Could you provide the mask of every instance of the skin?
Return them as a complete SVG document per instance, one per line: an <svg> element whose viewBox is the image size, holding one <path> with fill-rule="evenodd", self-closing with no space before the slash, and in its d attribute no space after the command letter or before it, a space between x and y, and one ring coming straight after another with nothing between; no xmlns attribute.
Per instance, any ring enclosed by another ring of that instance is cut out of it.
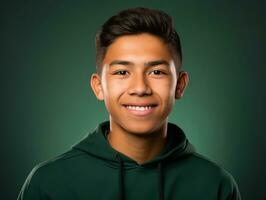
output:
<svg viewBox="0 0 266 200"><path fill-rule="evenodd" d="M110 132L108 135L108 140L110 144L114 149L136 161L138 164L142 164L152 159L162 151L167 141L167 126L168 116L172 109L176 100L181 98L188 83L188 74L183 71L177 72L181 64L177 56L173 56L167 45L159 37L146 33L136 35L122 36L118 38L109 46L103 61L102 74L93 74L91 77L91 86L98 100L103 100L109 113L110 125ZM142 110L136 110L133 106L142 106ZM146 106L145 111L143 105Z"/></svg>

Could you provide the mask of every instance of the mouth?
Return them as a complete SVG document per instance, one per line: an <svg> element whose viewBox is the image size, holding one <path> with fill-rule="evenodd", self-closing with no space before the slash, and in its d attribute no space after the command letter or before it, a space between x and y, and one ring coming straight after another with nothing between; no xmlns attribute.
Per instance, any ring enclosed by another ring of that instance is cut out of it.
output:
<svg viewBox="0 0 266 200"><path fill-rule="evenodd" d="M134 115L135 116L146 116L152 114L152 112L156 109L154 108L158 105L152 104L147 104L145 105L123 105L124 109L125 107L126 109L129 113Z"/></svg>

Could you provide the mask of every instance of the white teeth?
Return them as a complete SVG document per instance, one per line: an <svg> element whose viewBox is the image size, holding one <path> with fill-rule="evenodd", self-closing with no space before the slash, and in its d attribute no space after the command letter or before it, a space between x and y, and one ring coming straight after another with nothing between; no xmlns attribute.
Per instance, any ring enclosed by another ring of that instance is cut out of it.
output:
<svg viewBox="0 0 266 200"><path fill-rule="evenodd" d="M148 110L152 108L152 106L132 106L128 105L130 106L126 106L127 108L132 110L143 111Z"/></svg>

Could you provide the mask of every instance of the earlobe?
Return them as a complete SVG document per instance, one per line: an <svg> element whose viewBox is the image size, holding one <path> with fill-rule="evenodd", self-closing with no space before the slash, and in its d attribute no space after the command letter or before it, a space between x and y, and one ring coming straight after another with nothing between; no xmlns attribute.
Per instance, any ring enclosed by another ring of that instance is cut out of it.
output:
<svg viewBox="0 0 266 200"><path fill-rule="evenodd" d="M101 82L101 78L98 74L94 73L95 74L92 74L90 81L91 87L95 95L98 100L104 100L102 88Z"/></svg>
<svg viewBox="0 0 266 200"><path fill-rule="evenodd" d="M175 98L178 99L182 98L185 90L188 84L189 80L188 73L183 71L180 71L179 74L177 82L176 89Z"/></svg>

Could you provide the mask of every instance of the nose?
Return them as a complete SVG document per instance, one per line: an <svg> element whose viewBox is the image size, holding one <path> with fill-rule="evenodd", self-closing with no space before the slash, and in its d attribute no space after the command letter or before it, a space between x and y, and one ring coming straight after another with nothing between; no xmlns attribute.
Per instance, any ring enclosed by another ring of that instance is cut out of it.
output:
<svg viewBox="0 0 266 200"><path fill-rule="evenodd" d="M129 91L128 89L128 94L131 95L144 96L151 95L152 91L149 85L147 78L143 75L138 74L133 77L131 81Z"/></svg>

